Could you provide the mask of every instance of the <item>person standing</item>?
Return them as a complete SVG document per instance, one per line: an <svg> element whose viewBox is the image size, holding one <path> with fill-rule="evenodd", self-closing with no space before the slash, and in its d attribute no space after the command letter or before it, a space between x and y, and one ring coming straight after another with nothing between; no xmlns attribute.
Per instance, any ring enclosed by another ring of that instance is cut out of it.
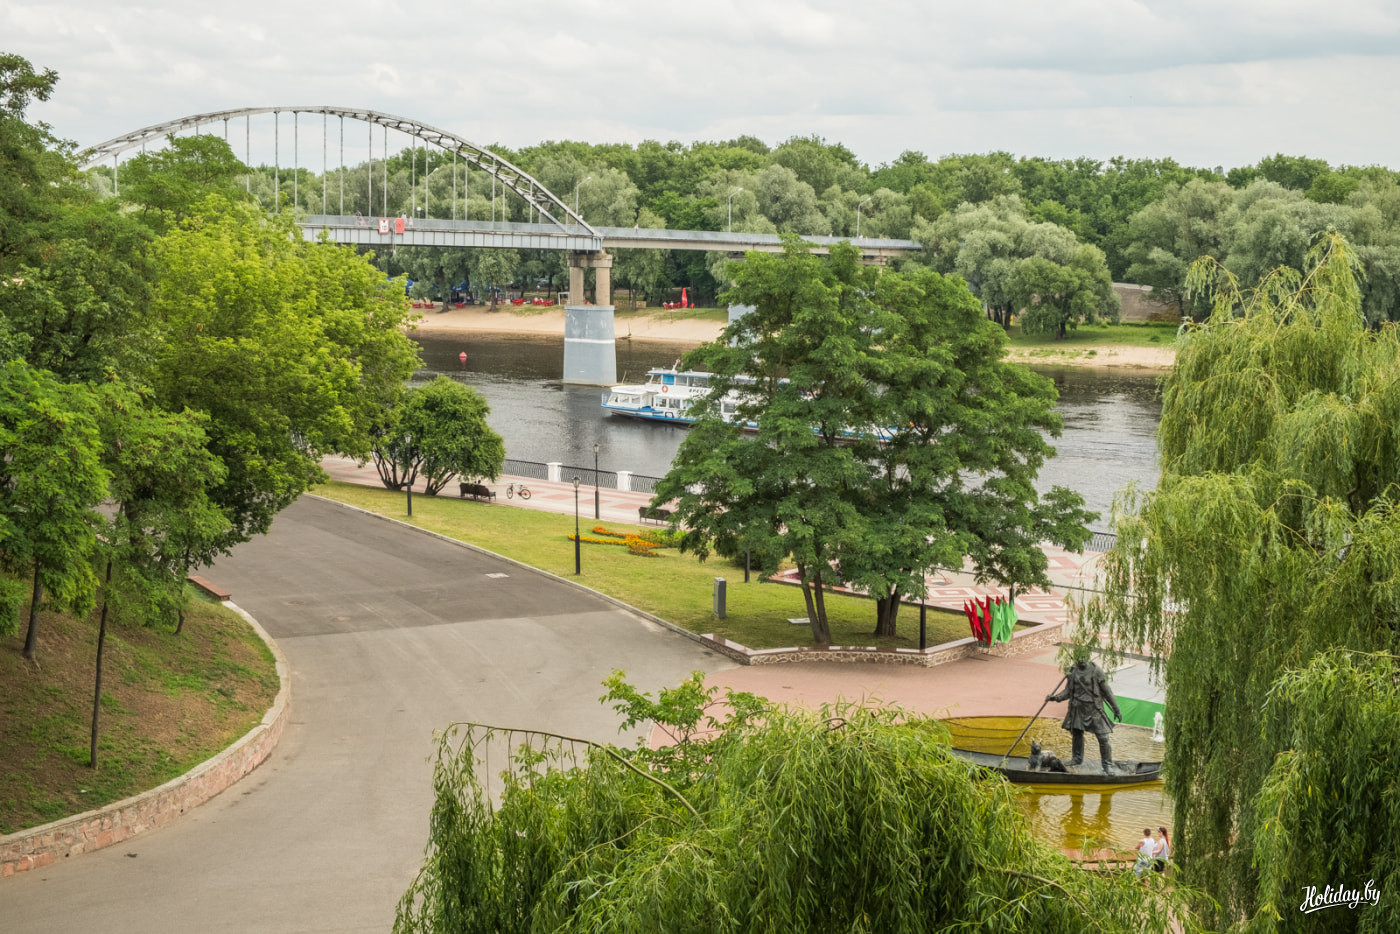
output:
<svg viewBox="0 0 1400 934"><path fill-rule="evenodd" d="M1134 867L1134 874L1141 877L1151 865L1156 851L1156 843L1152 836L1152 832L1149 828L1143 830L1143 837L1139 842L1136 849L1137 855Z"/></svg>
<svg viewBox="0 0 1400 934"><path fill-rule="evenodd" d="M1114 695L1101 669L1094 663L1086 659L1081 659L1066 671L1066 687L1057 694L1047 695L1047 701L1069 701L1069 706L1061 727L1072 735L1072 758L1069 764L1073 767L1082 764L1084 753L1084 734L1086 730L1095 734L1098 741L1102 769L1105 774L1114 774L1114 768L1109 737L1114 725L1104 713L1103 704L1108 704L1118 722L1122 722L1122 716Z"/></svg>
<svg viewBox="0 0 1400 934"><path fill-rule="evenodd" d="M1153 854L1153 871L1163 874L1170 856L1170 846L1168 830L1164 827L1159 827L1158 832L1160 836Z"/></svg>

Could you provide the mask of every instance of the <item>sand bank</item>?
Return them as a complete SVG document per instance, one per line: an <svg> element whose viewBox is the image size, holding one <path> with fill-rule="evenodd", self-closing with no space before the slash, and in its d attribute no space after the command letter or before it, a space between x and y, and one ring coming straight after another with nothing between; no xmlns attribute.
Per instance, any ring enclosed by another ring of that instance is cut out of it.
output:
<svg viewBox="0 0 1400 934"><path fill-rule="evenodd" d="M471 306L445 311L427 310L418 322L418 331L427 334L471 333L563 336L565 329L565 313L562 307L521 310L509 305L498 305L496 312L489 311L487 306ZM1008 356L1014 362L1042 365L1065 365L1089 367L1159 369L1170 368L1174 360L1172 348L1116 346L1096 348L1068 347L1062 349L1051 346L1038 348L1012 348ZM672 316L664 312L652 314L628 315L616 318L616 338L694 345L717 339L724 329L724 322Z"/></svg>

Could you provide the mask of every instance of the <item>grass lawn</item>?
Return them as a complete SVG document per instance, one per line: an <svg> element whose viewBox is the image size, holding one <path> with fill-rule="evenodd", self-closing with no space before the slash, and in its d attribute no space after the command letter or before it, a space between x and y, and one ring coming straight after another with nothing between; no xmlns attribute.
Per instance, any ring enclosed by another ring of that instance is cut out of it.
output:
<svg viewBox="0 0 1400 934"><path fill-rule="evenodd" d="M273 655L242 618L221 606L192 596L181 635L176 636L168 627L151 628L109 623L104 662L97 770L88 767L97 619L77 620L57 614L41 613L35 663L21 658L25 633L0 638L0 835L92 809L159 786L223 750L259 722L277 694L278 684ZM21 617L27 627L27 607Z"/></svg>
<svg viewBox="0 0 1400 934"><path fill-rule="evenodd" d="M750 584L743 584L743 567L715 557L704 563L670 548L651 558L635 556L622 547L583 542L580 583L696 633L711 633L753 648L773 648L812 644L809 627L790 624L787 619L807 616L801 589L792 585L759 582L755 573ZM316 488L317 494L408 522L428 530L472 544L563 577L574 579L573 516L446 497L414 497L414 517L404 516L404 495L379 488L335 482ZM918 647L918 611L907 607L900 614L897 639L874 640L874 603L868 599L829 593L826 602L834 644ZM962 613L929 609L927 616L929 646L969 636L966 618ZM722 622L712 615L714 578L727 579L727 616ZM610 531L647 531L640 525L604 523ZM582 527L585 539L595 523L590 520Z"/></svg>
<svg viewBox="0 0 1400 934"><path fill-rule="evenodd" d="M1056 340L1052 335L1024 335L1019 325L1013 325L1008 334L1010 348L1032 354L1043 352L1047 354L1093 355L1099 350L1121 347L1158 347L1171 350L1175 344L1178 326L1174 323L1128 323L1112 324L1100 323L1096 324L1081 324L1078 328L1068 331L1064 340Z"/></svg>

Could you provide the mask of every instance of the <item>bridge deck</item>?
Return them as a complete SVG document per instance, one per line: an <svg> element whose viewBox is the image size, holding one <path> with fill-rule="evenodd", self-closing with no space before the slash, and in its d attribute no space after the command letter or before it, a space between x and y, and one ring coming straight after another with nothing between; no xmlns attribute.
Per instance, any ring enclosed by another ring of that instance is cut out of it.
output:
<svg viewBox="0 0 1400 934"><path fill-rule="evenodd" d="M596 227L596 234L583 226L539 223L405 219L404 233L395 233L394 219L388 219L388 233L381 233L380 219L332 215L309 215L300 222L307 239L315 239L324 229L333 243L394 244L482 248L551 249L590 252L618 249L706 250L739 253L750 251L779 252L782 248L782 238L776 234L633 228ZM848 239L868 258L886 259L921 249L919 242L908 240L816 236L803 238L819 253L828 253L832 245Z"/></svg>

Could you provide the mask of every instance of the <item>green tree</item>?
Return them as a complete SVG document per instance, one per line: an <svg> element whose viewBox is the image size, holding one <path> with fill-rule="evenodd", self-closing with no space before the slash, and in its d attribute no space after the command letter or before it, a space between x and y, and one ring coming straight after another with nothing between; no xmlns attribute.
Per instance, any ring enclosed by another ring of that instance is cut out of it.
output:
<svg viewBox="0 0 1400 934"><path fill-rule="evenodd" d="M867 423L894 426L879 437L862 436L846 444L874 470L866 484L852 492L862 518L863 536L840 554L840 576L876 600L876 635L894 637L900 600L926 597L927 575L936 568L961 567L969 555L979 581L994 580L1013 586L1049 586L1043 541L1078 551L1089 539L1082 497L1058 486L1042 501L1033 484L1042 463L1056 453L1044 436L1060 433L1052 382L1004 360L1005 337L960 280L918 268L907 274L887 273L878 277L870 294L869 343L856 358L866 366L860 378L880 389L870 400L877 405L863 416Z"/></svg>
<svg viewBox="0 0 1400 934"><path fill-rule="evenodd" d="M382 482L390 489L399 489L414 483L419 474L426 479L426 491L430 496L438 494L455 475L469 481L483 478L496 479L504 462L505 452L503 440L487 423L489 407L484 399L471 387L441 375L425 386L407 389L374 442L373 458Z"/></svg>
<svg viewBox="0 0 1400 934"><path fill-rule="evenodd" d="M123 201L140 207L142 220L159 233L196 211L209 194L217 192L234 201L245 198L243 180L249 171L233 154L227 142L212 135L177 137L172 135L167 138L167 148L151 153L142 153L130 159L122 166L120 195Z"/></svg>
<svg viewBox="0 0 1400 934"><path fill-rule="evenodd" d="M1395 801L1400 794L1400 779L1393 765L1394 745L1400 733L1400 671L1396 656L1331 651L1313 658L1304 668L1288 670L1277 682L1264 713L1287 746L1276 758L1261 792L1256 819L1260 907L1248 929L1252 931L1347 931L1382 932L1400 929L1400 907L1389 895L1400 882L1400 869L1390 842L1400 830L1400 809L1378 804ZM1360 892L1375 892L1376 902L1347 906L1349 910L1299 914L1299 904L1309 892L1324 893L1329 881Z"/></svg>
<svg viewBox="0 0 1400 934"><path fill-rule="evenodd" d="M184 604L186 575L193 564L209 562L228 535L230 522L210 496L225 472L222 464L208 449L204 428L209 418L192 412L173 414L152 407L147 399L116 383L102 389L103 462L111 476L106 516L95 557L103 576L96 654L88 766L97 769L105 641L110 621L124 619L145 626L176 619Z"/></svg>
<svg viewBox="0 0 1400 934"><path fill-rule="evenodd" d="M1392 572L1400 563L1395 477L1400 476L1400 451L1394 427L1400 415L1400 341L1394 328L1368 329L1362 317L1352 252L1344 240L1332 233L1315 244L1305 275L1283 268L1246 293L1214 262L1202 261L1191 285L1216 291L1217 301L1210 320L1190 332L1164 387L1160 443L1164 474L1155 492L1120 502L1114 515L1118 542L1105 560L1105 595L1085 608L1087 627L1104 626L1123 644L1152 647L1160 656L1167 698L1164 779L1174 802L1178 857L1186 877L1200 884L1220 905L1214 919L1224 923L1255 914L1260 904L1261 828L1269 817L1259 796L1278 757L1296 738L1290 719L1261 716L1282 675L1332 647L1394 654L1400 643Z"/></svg>
<svg viewBox="0 0 1400 934"><path fill-rule="evenodd" d="M1119 299L1114 291L1102 251L1090 244L1081 244L1073 248L1064 262L1057 262L1041 252L1027 257L1018 262L1012 278L1012 294L1019 309L1022 332L1028 334L1052 334L1058 339L1065 339L1068 329L1105 319L1117 323L1119 312Z"/></svg>
<svg viewBox="0 0 1400 934"><path fill-rule="evenodd" d="M410 314L400 286L396 287L353 250L303 240L287 218L270 218L256 207L211 196L199 213L160 240L161 278L152 309L163 331L163 340L149 379L158 405L168 411L194 410L208 415L209 449L221 459L228 473L212 494L231 522L226 546L267 530L274 515L323 477L319 459L328 452L368 459L371 429L414 369L417 354L402 330Z"/></svg>
<svg viewBox="0 0 1400 934"><path fill-rule="evenodd" d="M945 730L935 722L880 708L845 706L802 712L731 693L732 715L720 721L706 708L714 699L696 677L652 702L614 676L608 696L630 724L654 715L680 739L664 750L626 749L545 733L460 724L444 732L439 747L428 853L420 873L398 904L395 932L609 931L614 932L760 932L877 931L898 934L935 930L1159 932L1196 930L1176 890L1085 872L1033 836L1006 782L973 772L950 752ZM504 764L493 774L486 755Z"/></svg>
<svg viewBox="0 0 1400 934"><path fill-rule="evenodd" d="M86 387L67 385L17 359L0 364L0 569L0 633L15 632L26 589L20 578L30 579L30 611L23 656L35 658L41 606L82 616L93 608L98 581L89 562L97 544L95 532L100 518L96 509L107 493L108 475L100 460L101 447L95 420L97 405Z"/></svg>
<svg viewBox="0 0 1400 934"><path fill-rule="evenodd" d="M914 236L924 246L923 260L941 272L960 274L985 306L991 318L1008 328L1012 314L1021 314L1022 327L1029 333L1050 333L1063 338L1068 327L1105 318L1116 321L1119 307L1103 252L1090 244L1080 244L1071 231L1053 224L1029 222L1019 199L1008 195L980 205L966 204L932 222L916 226Z"/></svg>
<svg viewBox="0 0 1400 934"><path fill-rule="evenodd" d="M1008 557L1023 536L1042 534L1075 548L1085 541L1084 515L1068 493L1041 504L1031 482L1051 449L1037 430L1058 431L1050 382L1003 362L1004 337L961 282L927 270L877 273L859 265L855 248L838 244L827 262L791 240L782 255L749 254L724 300L756 308L727 328L725 338L687 355L686 364L711 371L711 393L695 410L698 419L657 491L657 502L675 501L683 548L700 553L790 555L797 567L815 641L830 642L822 590L837 583L852 583L876 598L876 633L893 636L899 599L923 594L925 575L937 566L960 566L966 553L977 557L979 575L1010 571L1009 583L1045 583L1045 565ZM720 408L737 401L732 417ZM755 425L752 441L740 428Z"/></svg>
<svg viewBox="0 0 1400 934"><path fill-rule="evenodd" d="M427 247L410 246L398 248L394 253L393 259L398 268L410 278L414 279L414 298L438 296L446 303L452 286L468 279L471 271L470 257L473 251L447 247Z"/></svg>
<svg viewBox="0 0 1400 934"><path fill-rule="evenodd" d="M1225 182L1194 179L1183 185L1169 185L1160 198L1134 214L1129 221L1124 252L1130 264L1125 273L1127 281L1152 286L1154 297L1175 302L1182 313L1201 318L1209 312L1209 302L1199 295L1189 304L1186 297L1186 279L1190 265L1204 255L1222 260L1226 257L1237 214L1233 190Z"/></svg>

